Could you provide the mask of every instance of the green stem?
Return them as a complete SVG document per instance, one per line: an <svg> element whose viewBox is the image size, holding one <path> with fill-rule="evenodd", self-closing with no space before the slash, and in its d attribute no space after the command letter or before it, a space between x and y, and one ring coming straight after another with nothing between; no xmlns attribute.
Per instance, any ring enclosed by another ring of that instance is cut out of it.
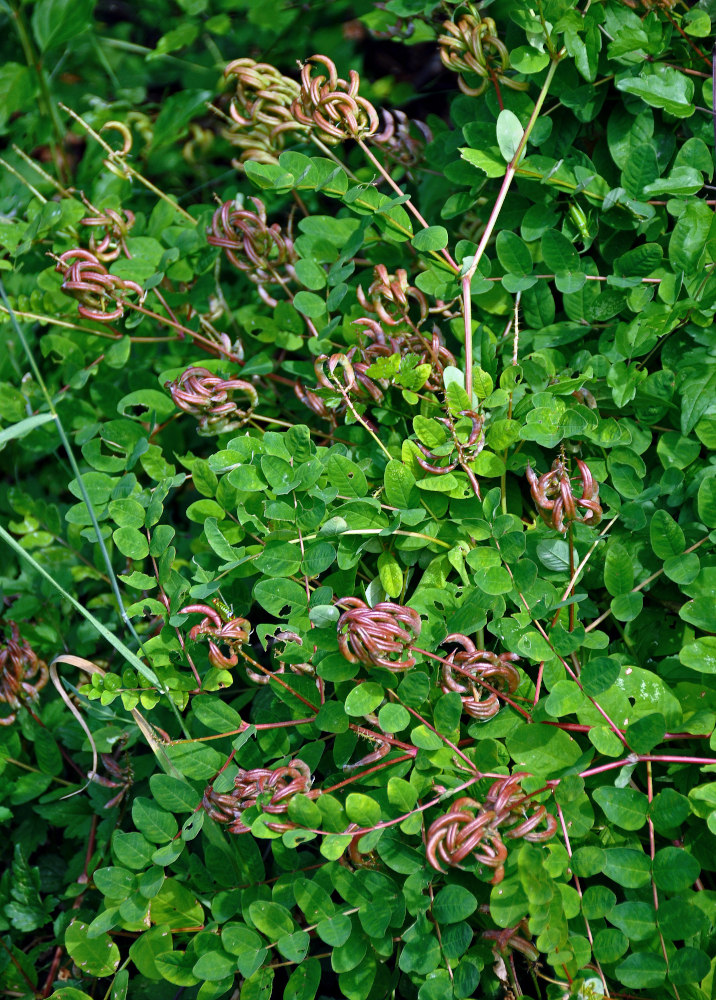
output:
<svg viewBox="0 0 716 1000"><path fill-rule="evenodd" d="M538 118L558 64L562 54L557 54L551 62L543 85L529 120L514 155L507 168L504 178L471 265L462 278L463 312L464 316L466 381L465 386L468 397L472 400L472 375L473 353L471 303L471 286L473 278L485 249L492 235L500 212L503 205L532 130Z"/></svg>
<svg viewBox="0 0 716 1000"><path fill-rule="evenodd" d="M58 412L6 294L3 283L0 279L0 298L10 317L11 323L24 351L33 374L44 396L55 423L60 438L90 517L120 615L127 629L141 651L142 643L126 612L115 573L101 531L94 508ZM31 562L33 566L89 620L97 627L102 624L61 587L4 529L0 527L0 536L24 558ZM115 648L132 661L134 666L165 695L182 729L184 725L175 703L164 686L150 669L125 645L113 636ZM110 634L101 625L100 632Z"/></svg>
<svg viewBox="0 0 716 1000"><path fill-rule="evenodd" d="M52 122L56 145L51 144L53 158L60 182L64 180L64 170L60 153L63 143L63 130L56 106L51 96L47 75L41 60L36 52L19 3L14 0L10 0L12 14L23 51L27 63L36 73L45 110Z"/></svg>

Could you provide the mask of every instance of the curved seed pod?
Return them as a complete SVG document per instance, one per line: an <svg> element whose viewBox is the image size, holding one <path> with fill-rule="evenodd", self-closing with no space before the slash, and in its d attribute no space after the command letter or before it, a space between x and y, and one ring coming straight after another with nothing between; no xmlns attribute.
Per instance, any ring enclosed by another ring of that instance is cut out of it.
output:
<svg viewBox="0 0 716 1000"><path fill-rule="evenodd" d="M229 832L239 834L250 832L250 828L243 823L242 815L245 810L257 804L258 797L270 792L270 800L261 806L262 810L273 815L278 815L286 812L291 798L296 794L310 794L312 779L309 767L297 757L287 765L273 770L262 768L247 770L240 769L234 780L234 789L227 793L217 793L211 784L206 787L201 805L211 817L219 822L227 823ZM269 829L280 832L296 828L296 824L284 821L267 823Z"/></svg>
<svg viewBox="0 0 716 1000"><path fill-rule="evenodd" d="M543 521L561 533L565 533L569 523L576 521L595 527L601 520L603 512L599 500L599 488L588 467L581 459L576 462L579 472L578 480L581 485L581 496L575 496L572 486L572 480L569 475L563 453L553 463L549 472L538 477L528 464L526 474L532 495ZM579 508L583 508L584 514L579 514Z"/></svg>
<svg viewBox="0 0 716 1000"><path fill-rule="evenodd" d="M414 665L415 659L410 652L410 647L420 634L422 623L417 612L410 608L388 602L381 602L371 608L358 598L347 597L335 602L338 607L347 608L339 619L337 625L339 648L344 657L351 662L361 662L368 665L381 666L393 672L401 672Z"/></svg>
<svg viewBox="0 0 716 1000"><path fill-rule="evenodd" d="M417 355L419 364L430 364L431 373L422 388L435 392L443 392L443 371L445 366L457 364L455 357L445 346L438 327L434 326L432 336L428 337L418 332L391 329L388 335L378 321L366 316L354 321L355 325L363 327L362 332L371 340L361 353L363 361L372 363L377 357L387 357L396 353L401 355L412 354Z"/></svg>
<svg viewBox="0 0 716 1000"><path fill-rule="evenodd" d="M266 163L276 163L286 141L294 142L307 130L294 120L291 110L292 103L300 95L300 87L294 80L282 74L270 64L257 62L249 58L240 58L229 63L225 70L225 76L235 81L236 90L231 100L229 110L232 123L221 133L231 144L242 150L239 159L232 163L237 169L248 160Z"/></svg>
<svg viewBox="0 0 716 1000"><path fill-rule="evenodd" d="M494 869L494 875L490 884L498 884L504 877L504 863L507 857L507 851L497 828L495 813L491 810L484 811L476 800L465 797L456 800L446 814L434 821L429 828L426 839L426 852L429 863L438 871L443 871L441 863L453 867L458 866L468 857L483 866Z"/></svg>
<svg viewBox="0 0 716 1000"><path fill-rule="evenodd" d="M497 714L501 706L498 694L480 687L480 680L486 681L499 692L512 695L520 684L520 675L512 663L520 659L513 653L496 654L476 648L473 642L467 636L458 633L447 636L443 643L456 643L463 648L449 653L442 667L442 688L443 692L454 691L460 694L465 712L473 718L486 720ZM456 676L452 665L459 667L463 671ZM470 678L474 679L474 683L470 683ZM465 672L471 676L466 677Z"/></svg>
<svg viewBox="0 0 716 1000"><path fill-rule="evenodd" d="M395 274L389 274L385 265L379 264L374 269L374 279L366 294L360 285L357 291L357 299L365 309L376 314L381 322L388 326L398 325L408 319L411 299L418 304L419 314L418 323L422 323L428 315L428 305L424 294L414 286L409 285L406 270L399 267Z"/></svg>
<svg viewBox="0 0 716 1000"><path fill-rule="evenodd" d="M505 75L509 67L509 54L505 44L497 37L495 21L468 14L460 18L457 24L451 21L444 22L442 27L444 32L438 39L441 60L447 68L459 74L459 86L462 92L470 96L478 96L484 92L490 80L515 90L528 90L529 83L517 81ZM470 86L461 74L466 73L479 77L481 82L476 86Z"/></svg>
<svg viewBox="0 0 716 1000"><path fill-rule="evenodd" d="M125 307L122 300L129 291L143 298L144 290L135 282L110 274L94 253L80 248L75 248L65 252L58 258L55 270L63 274L62 290L79 301L78 311L80 315L98 322L111 322L123 316ZM114 308L108 309L109 303L114 303Z"/></svg>
<svg viewBox="0 0 716 1000"><path fill-rule="evenodd" d="M256 212L237 207L234 201L226 201L215 211L211 225L207 231L207 243L223 248L229 261L253 283L257 285L264 301L273 306L278 303L266 291L266 285L277 284L284 287L295 278L293 266L297 258L291 238L282 232L278 222L268 226L265 207L260 198L251 198Z"/></svg>
<svg viewBox="0 0 716 1000"><path fill-rule="evenodd" d="M123 210L124 216L114 209L106 209L98 215L86 217L80 220L80 224L91 227L101 227L104 231L101 239L93 233L89 240L90 249L97 259L103 262L109 262L118 258L121 252L127 257L131 257L126 244L126 238L135 221L135 214L128 210Z"/></svg>
<svg viewBox="0 0 716 1000"><path fill-rule="evenodd" d="M258 393L252 383L239 379L224 379L202 367L194 366L188 369L173 382L166 382L165 386L170 392L175 404L181 409L197 417L199 425L198 430L199 434L206 436L222 433L242 427L248 422L258 402ZM238 392L248 397L248 405L244 409L240 408L234 397Z"/></svg>
<svg viewBox="0 0 716 1000"><path fill-rule="evenodd" d="M206 636L209 641L209 663L218 669L228 669L238 664L237 648L247 641L251 630L251 625L245 618L233 617L225 620L217 610L205 604L188 605L179 610L179 614L203 613L205 618L190 630L189 637L193 641ZM219 650L219 643L226 645L230 651L228 657Z"/></svg>
<svg viewBox="0 0 716 1000"><path fill-rule="evenodd" d="M405 167L408 172L422 160L425 146L432 142L433 136L429 127L422 121L409 119L405 113L398 109L390 112L382 108L381 112L384 124L383 130L372 137L372 141L383 149L385 153L398 163Z"/></svg>
<svg viewBox="0 0 716 1000"><path fill-rule="evenodd" d="M301 84L299 96L293 101L291 109L294 122L303 127L312 131L327 145L336 145L348 139L360 139L373 135L379 129L379 121L376 111L370 103L359 95L360 76L355 70L350 70L348 82L338 77L336 65L327 57L322 55L313 55L301 68Z"/></svg>
<svg viewBox="0 0 716 1000"><path fill-rule="evenodd" d="M8 622L12 633L0 650L0 703L5 703L11 710L10 715L0 716L0 726L10 726L15 720L18 709L27 701L37 701L39 692L48 682L48 668L44 661L40 660L28 643L21 636L16 622Z"/></svg>
<svg viewBox="0 0 716 1000"><path fill-rule="evenodd" d="M327 421L333 426L336 426L336 415L345 411L346 407L345 401L342 401L335 409L328 406L326 401L320 397L314 392L306 388L302 383L297 381L294 385L294 393L301 403L318 416Z"/></svg>
<svg viewBox="0 0 716 1000"><path fill-rule="evenodd" d="M523 839L533 842L543 842L552 838L557 829L557 819L546 811L545 806L537 803L523 792L520 781L529 775L521 772L494 781L485 799L485 806L494 810L498 825L504 829L505 835L511 839ZM536 829L544 823L546 828L540 830Z"/></svg>
<svg viewBox="0 0 716 1000"><path fill-rule="evenodd" d="M521 934L530 935L528 923L526 919L515 926L499 930L486 930L481 933L482 938L494 942L493 951L494 955L506 958L512 951L518 951L525 955L530 961L537 961L539 953L536 947L526 936L522 938Z"/></svg>

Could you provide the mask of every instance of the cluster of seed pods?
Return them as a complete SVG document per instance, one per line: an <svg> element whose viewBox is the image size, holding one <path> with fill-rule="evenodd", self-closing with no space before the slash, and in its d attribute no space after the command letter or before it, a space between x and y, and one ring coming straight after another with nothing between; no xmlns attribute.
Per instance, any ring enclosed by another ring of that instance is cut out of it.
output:
<svg viewBox="0 0 716 1000"><path fill-rule="evenodd" d="M195 604L182 607L178 613L183 614L201 613L205 617L189 631L190 639L195 640L200 637L208 637L208 657L210 664L218 669L228 669L237 665L238 659L236 649L246 642L251 630L251 624L244 618L224 615L218 610L206 604ZM228 656L220 651L219 644L227 646L229 650Z"/></svg>
<svg viewBox="0 0 716 1000"><path fill-rule="evenodd" d="M426 837L426 852L429 863L438 871L442 871L442 865L458 867L467 859L495 872L490 884L498 884L504 877L504 866L508 853L503 837L513 840L522 839L532 842L545 842L553 836L557 828L557 820L540 804L536 803L522 791L521 782L527 775L522 772L496 780L489 790L483 804L467 796L455 800L448 811L431 824Z"/></svg>
<svg viewBox="0 0 716 1000"><path fill-rule="evenodd" d="M351 68L348 81L339 77L335 63L325 55L312 55L302 67L299 96L292 103L291 110L295 123L308 129L327 145L337 145L348 139L358 140L373 135L378 131L380 123L374 107L359 94L360 78L358 73Z"/></svg>
<svg viewBox="0 0 716 1000"><path fill-rule="evenodd" d="M228 832L235 834L249 833L251 828L243 822L243 813L258 802L260 796L262 812L277 816L286 813L291 799L296 794L310 795L312 777L307 764L297 758L274 770L263 768L248 770L240 769L234 779L234 788L228 793L217 793L211 783L206 787L201 804L209 816L218 822L228 824ZM295 828L296 824L283 820L266 823L269 829L281 833Z"/></svg>
<svg viewBox="0 0 716 1000"><path fill-rule="evenodd" d="M575 496L565 458L563 454L554 461L550 472L538 476L528 464L526 472L533 498L545 523L561 533L565 533L569 524L575 521L583 523L591 527L598 525L601 520L603 513L599 500L599 488L588 467L582 460L576 460L581 488L581 496ZM583 509L584 513L580 513L579 508Z"/></svg>
<svg viewBox="0 0 716 1000"><path fill-rule="evenodd" d="M520 659L515 653L497 654L476 648L474 642L462 633L452 633L445 638L444 645L455 643L459 647L450 652L443 663L441 688L446 693L451 691L460 694L464 711L472 718L486 720L493 717L501 708L499 693L512 695L520 684L520 674L513 664ZM489 689L482 686L484 681L489 685Z"/></svg>
<svg viewBox="0 0 716 1000"><path fill-rule="evenodd" d="M483 93L490 82L503 84L514 90L527 90L529 85L527 81L518 81L506 75L509 65L509 50L498 37L494 20L466 13L458 22L446 21L442 27L444 33L438 39L441 60L447 68L459 74L459 86L462 92L470 96L478 96ZM463 76L464 72L480 79L478 86L471 86Z"/></svg>
<svg viewBox="0 0 716 1000"><path fill-rule="evenodd" d="M9 622L11 633L0 650L0 702L6 704L11 711L9 715L0 716L0 726L9 726L15 721L18 711L25 702L37 700L39 691L46 685L48 678L48 668L44 661L40 660L34 651L20 635L19 628L15 622Z"/></svg>
<svg viewBox="0 0 716 1000"><path fill-rule="evenodd" d="M416 662L410 647L420 634L422 624L419 614L413 609L390 602L382 602L370 607L358 597L345 597L335 603L340 608L345 608L337 623L339 649L347 660L385 668L393 672L400 673L412 667Z"/></svg>
<svg viewBox="0 0 716 1000"><path fill-rule="evenodd" d="M141 298L144 294L142 287L136 282L112 275L94 253L81 248L76 248L64 252L58 259L55 270L63 274L62 290L79 301L78 311L80 315L86 318L105 323L112 322L122 317L125 310L124 300L129 293L137 294Z"/></svg>
<svg viewBox="0 0 716 1000"><path fill-rule="evenodd" d="M275 307L278 301L266 290L268 285L278 285L284 287L296 278L293 266L297 259L290 236L283 233L277 222L268 226L265 206L259 198L253 197L254 211L240 207L233 201L224 202L215 212L207 234L207 243L223 248L230 263L256 285L260 296L267 305Z"/></svg>
<svg viewBox="0 0 716 1000"><path fill-rule="evenodd" d="M176 406L198 418L198 433L205 436L213 435L240 428L248 422L258 402L258 393L253 384L241 379L225 379L200 366L191 366L172 382L165 383ZM241 408L235 398L236 393L248 397L248 404Z"/></svg>

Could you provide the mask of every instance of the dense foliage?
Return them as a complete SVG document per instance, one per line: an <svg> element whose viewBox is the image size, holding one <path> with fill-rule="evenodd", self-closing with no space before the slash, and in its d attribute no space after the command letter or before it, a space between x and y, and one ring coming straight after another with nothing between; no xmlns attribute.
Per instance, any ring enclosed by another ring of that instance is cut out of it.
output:
<svg viewBox="0 0 716 1000"><path fill-rule="evenodd" d="M498 0L493 5L407 0L380 3L196 0L135 5L89 0L0 0L0 128L7 145L0 161L0 444L5 477L0 487L0 819L7 834L0 850L0 994L13 997L287 1000L648 997L705 1000L715 995L716 760L716 464L716 240L711 55L715 4Z"/></svg>

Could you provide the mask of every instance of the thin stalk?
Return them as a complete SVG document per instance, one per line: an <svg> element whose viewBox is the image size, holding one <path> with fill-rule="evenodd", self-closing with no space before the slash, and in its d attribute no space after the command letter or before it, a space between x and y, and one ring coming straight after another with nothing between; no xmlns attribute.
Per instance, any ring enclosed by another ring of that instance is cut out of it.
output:
<svg viewBox="0 0 716 1000"><path fill-rule="evenodd" d="M664 571L663 567L652 574L639 584L632 588L631 593L639 592L660 576ZM611 616L612 611L610 608L586 627L585 631L588 632L596 628L604 621ZM709 540L709 536L706 536L685 550L683 554L688 554L694 551L707 541Z"/></svg>
<svg viewBox="0 0 716 1000"><path fill-rule="evenodd" d="M29 364L54 418L54 422L91 520L121 618L130 634L141 651L142 643L131 622L124 606L117 579L102 535L94 508L57 409L41 374L34 357L7 297L3 283L0 279L0 298L10 316L12 326L23 348ZM57 582L1 527L0 536L39 571L96 627L101 624L78 602L59 586ZM127 658L136 662L140 670L166 697L182 730L184 726L176 705L165 687L147 666L115 637L114 646Z"/></svg>
<svg viewBox="0 0 716 1000"><path fill-rule="evenodd" d="M365 155L398 196L402 198L405 194L382 165L372 152L364 140L359 139L358 144ZM413 215L423 228L430 228L429 224L409 198L405 204L406 209ZM439 253L455 273L459 273L459 267L454 260L447 249L442 249Z"/></svg>
<svg viewBox="0 0 716 1000"><path fill-rule="evenodd" d="M159 198L171 206L175 211L193 224L197 221L185 210L159 188L146 178L126 161L124 152L115 150L78 114L61 102L58 102L60 107L76 121L101 145L108 155L108 159L112 165L119 167L127 176L136 179Z"/></svg>
<svg viewBox="0 0 716 1000"><path fill-rule="evenodd" d="M27 187L34 197L38 199L42 204L46 203L48 199L43 195L18 171L10 164L0 157L0 166L4 167L7 171L17 178L21 183Z"/></svg>
<svg viewBox="0 0 716 1000"><path fill-rule="evenodd" d="M52 99L47 76L41 59L36 52L21 9L21 4L14 0L10 0L11 11L27 64L36 72L40 89L42 103L45 107L46 112L50 118L55 136L55 144L51 144L52 155L59 178L63 180L64 172L60 151L63 144L63 132L56 106Z"/></svg>
<svg viewBox="0 0 716 1000"><path fill-rule="evenodd" d="M364 419L361 416L356 409L347 392L334 375L332 379L351 412L355 418L365 429L390 461L393 457L386 447Z"/></svg>
<svg viewBox="0 0 716 1000"><path fill-rule="evenodd" d="M473 260L468 270L462 279L463 310L465 329L465 351L466 379L465 386L468 397L472 400L472 369L473 359L471 297L471 286L473 278L485 249L492 235L500 212L505 200L531 132L538 118L558 64L562 54L557 54L551 61L545 80L532 113L514 155L507 168L504 178Z"/></svg>

